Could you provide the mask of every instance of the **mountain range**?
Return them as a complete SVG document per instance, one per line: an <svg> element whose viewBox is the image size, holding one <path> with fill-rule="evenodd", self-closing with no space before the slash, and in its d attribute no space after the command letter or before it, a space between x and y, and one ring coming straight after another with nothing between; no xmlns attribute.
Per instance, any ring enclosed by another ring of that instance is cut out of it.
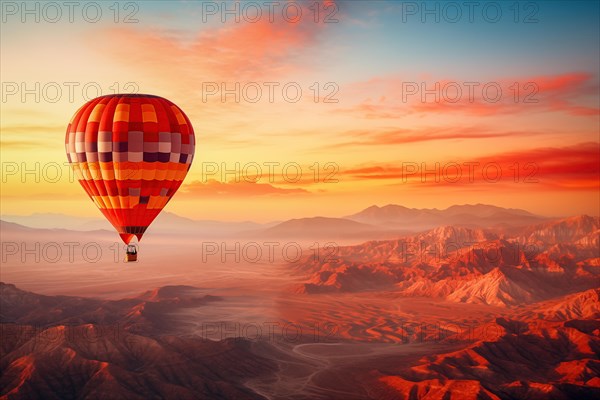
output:
<svg viewBox="0 0 600 400"><path fill-rule="evenodd" d="M482 229L446 226L392 240L366 242L358 245L338 247L336 254L324 259L316 259L312 255L290 265L298 275L308 277L296 290L301 293L352 292L371 290L394 290L405 296L418 296L435 297L457 302L509 306L532 303L560 295L576 292L598 286L600 275L600 257L599 248L600 218L586 216L579 216L524 227L515 235L508 235Z"/></svg>
<svg viewBox="0 0 600 400"><path fill-rule="evenodd" d="M118 300L107 300L70 296L47 296L21 290L10 284L0 283L0 327L3 339L0 344L0 399L135 399L158 398L207 399L284 399L326 399L341 395L352 400L413 398L452 399L592 399L600 395L600 338L600 289L594 289L521 308L510 317L497 317L482 327L443 335L438 331L422 349L427 353L418 356L369 353L362 358L359 344L346 344L341 338L333 344L335 349L348 346L348 354L338 352L326 363L320 363L318 353L304 358L300 344L288 350L269 341L232 337L216 341L176 332L177 319L172 318L186 308L202 309L225 300L207 295L203 289L187 286L171 286L156 288L132 297ZM394 352L412 349L411 345L399 343L387 348ZM410 337L418 341L421 333Z"/></svg>
<svg viewBox="0 0 600 400"><path fill-rule="evenodd" d="M391 204L382 207L372 206L355 214L347 216L345 218L364 223L388 227L409 226L414 230L422 230L445 225L479 227L510 226L522 226L545 220L545 218L520 209L504 208L491 205L479 204L472 205L468 204L462 205L455 205L443 210L435 209L417 209Z"/></svg>
<svg viewBox="0 0 600 400"><path fill-rule="evenodd" d="M165 234L189 234L238 237L255 236L270 238L277 236L289 237L298 235L319 238L324 236L346 238L388 238L411 232L417 232L445 225L493 228L519 227L547 220L547 218L535 215L523 210L503 208L489 205L478 204L476 205L455 205L444 210L432 209L412 209L397 205L389 205L382 207L372 206L355 214L342 218L320 217L310 217L264 223L258 223L249 221L235 222L190 219L170 212L162 212L148 229L148 233ZM1 215L0 220L34 228L49 229L63 229L83 231L113 229L107 221L97 218L78 217L60 214L45 213L25 216L13 215Z"/></svg>
<svg viewBox="0 0 600 400"><path fill-rule="evenodd" d="M20 290L12 285L0 283L2 343L0 357L0 398L55 399L80 398L121 399L176 398L186 399L207 398L237 398L260 399L264 398L244 386L245 379L275 371L274 363L252 350L252 343L242 339L228 339L216 342L207 339L169 335L160 327L169 327L168 315L183 307L200 307L217 300L198 295L198 289L186 287L168 287L134 298L112 301L66 296L44 296Z"/></svg>
<svg viewBox="0 0 600 400"><path fill-rule="evenodd" d="M114 260L112 251L98 262L70 263L65 255L56 263L50 254L41 262L23 253L33 245L74 241L110 244L114 231L83 220L50 216L35 226L35 216L0 221L3 244L12 241L14 255L3 254L3 278L19 285L0 283L0 399L136 399L159 398L204 399L448 399L599 399L600 393L600 218L586 215L553 219L536 216L524 211L481 205L465 205L442 210L415 210L397 206L373 207L346 218L311 217L267 224L196 221L166 213L156 226L139 263L126 264ZM351 244L337 246L334 252L306 252L298 259L263 264L209 257L202 263L202 241L194 237L213 233L233 238L349 240ZM264 323L296 329L253 335ZM206 327L225 326L226 335L209 336Z"/></svg>

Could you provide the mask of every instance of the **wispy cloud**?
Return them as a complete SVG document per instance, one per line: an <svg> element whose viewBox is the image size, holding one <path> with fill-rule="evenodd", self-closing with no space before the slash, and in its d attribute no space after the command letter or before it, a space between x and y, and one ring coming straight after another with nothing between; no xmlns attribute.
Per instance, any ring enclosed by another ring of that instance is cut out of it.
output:
<svg viewBox="0 0 600 400"><path fill-rule="evenodd" d="M586 97L594 96L598 89L598 82L591 74L580 72L571 72L550 76L531 76L504 78L486 82L465 82L446 78L435 81L428 79L424 80L404 79L395 76L387 77L375 77L365 82L357 82L345 89L350 93L367 95L355 105L338 109L336 112L362 116L367 119L392 119L414 114L448 114L453 113L484 117L491 117L500 114L514 114L530 112L561 112L575 116L600 116L600 110L595 103L586 104Z"/></svg>
<svg viewBox="0 0 600 400"><path fill-rule="evenodd" d="M20 140L0 140L0 146L4 149L11 149L20 150L31 149L38 148L36 149L47 147L48 143L46 142L41 142L38 140L34 141Z"/></svg>
<svg viewBox="0 0 600 400"><path fill-rule="evenodd" d="M496 131L486 128L473 126L469 127L427 127L419 129L397 128L386 128L374 130L356 130L345 132L341 136L345 138L351 138L351 140L331 145L331 147L362 146L381 146L436 141L469 139L485 139L509 137L520 137L536 135L536 132L515 130L513 131Z"/></svg>
<svg viewBox="0 0 600 400"><path fill-rule="evenodd" d="M230 23L208 28L198 29L193 40L178 37L172 30L147 30L131 28L112 28L103 33L102 40L97 43L106 47L105 51L113 57L144 65L146 70L153 71L163 79L167 78L181 83L188 87L199 80L221 79L230 80L233 76L237 80L246 80L250 81L276 78L298 70L299 66L298 59L299 50L316 44L318 35L326 28L324 23L316 23L310 18L301 18L296 22L290 22L278 17L272 21L267 18L260 18L256 23ZM111 43L108 48L105 43Z"/></svg>
<svg viewBox="0 0 600 400"><path fill-rule="evenodd" d="M1 129L2 134L19 134L36 133L36 137L39 137L39 134L55 135L58 130L63 133L66 132L67 124L62 125L50 124L46 125L40 124L12 124L10 125L2 125L0 129Z"/></svg>
<svg viewBox="0 0 600 400"><path fill-rule="evenodd" d="M495 155L468 159L429 161L424 163L407 161L394 163L364 165L341 171L343 179L359 181L383 180L396 181L410 185L437 186L467 186L474 188L492 183L497 184L529 183L536 185L528 188L571 190L597 190L600 177L600 143L590 142L572 146L535 148L528 150L500 153ZM438 171L437 181L432 171ZM426 169L429 173L423 174Z"/></svg>
<svg viewBox="0 0 600 400"><path fill-rule="evenodd" d="M214 180L209 180L205 183L198 181L194 181L181 187L181 192L182 196L201 197L212 196L225 197L229 196L234 197L276 196L283 195L283 196L292 195L305 195L311 193L306 190L299 188L280 188L267 183L256 183L243 181L237 182L221 182Z"/></svg>

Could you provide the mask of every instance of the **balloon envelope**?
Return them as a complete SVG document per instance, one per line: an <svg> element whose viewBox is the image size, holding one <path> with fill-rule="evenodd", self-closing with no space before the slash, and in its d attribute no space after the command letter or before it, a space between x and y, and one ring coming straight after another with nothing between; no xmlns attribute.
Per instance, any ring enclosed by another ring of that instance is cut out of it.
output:
<svg viewBox="0 0 600 400"><path fill-rule="evenodd" d="M125 243L129 243L135 234L139 241L147 228L169 201L182 183L192 163L195 147L194 131L188 118L182 110L169 100L157 96L137 94L116 94L96 98L83 105L75 114L68 125L65 143L67 158L83 188L100 210L116 229Z"/></svg>

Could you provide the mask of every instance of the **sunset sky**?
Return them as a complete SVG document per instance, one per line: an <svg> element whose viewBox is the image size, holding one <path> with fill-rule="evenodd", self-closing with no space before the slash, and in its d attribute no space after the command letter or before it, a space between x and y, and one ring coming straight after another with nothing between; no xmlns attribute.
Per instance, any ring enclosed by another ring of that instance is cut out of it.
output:
<svg viewBox="0 0 600 400"><path fill-rule="evenodd" d="M324 1L318 4L312 1L298 2L302 16L280 0L271 16L267 2L241 2L239 23L233 14L223 15L224 3L150 1L121 3L118 16L109 2L103 3L100 16L84 2L74 10L71 23L68 9L45 9L39 2L39 18L20 9L22 2L2 4L0 69L2 85L1 122L2 214L60 213L100 217L100 213L68 171L64 146L65 129L74 112L90 98L119 91L155 94L171 100L184 110L194 126L197 144L194 162L185 182L165 210L196 219L268 221L317 215L343 216L373 205L397 204L419 208L445 208L453 204L484 203L523 209L550 216L599 213L600 133L599 95L600 45L597 2L524 2L482 2L473 10L448 8L444 2ZM222 98L222 87L232 91ZM254 177L259 165L263 176Z"/></svg>

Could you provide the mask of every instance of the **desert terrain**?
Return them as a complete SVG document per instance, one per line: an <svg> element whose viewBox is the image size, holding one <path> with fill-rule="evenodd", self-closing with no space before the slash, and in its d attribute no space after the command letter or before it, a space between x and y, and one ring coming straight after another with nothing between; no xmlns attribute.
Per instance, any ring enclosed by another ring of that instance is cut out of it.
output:
<svg viewBox="0 0 600 400"><path fill-rule="evenodd" d="M327 399L580 399L600 396L600 289L599 218L582 215L564 218L543 218L523 211L478 205L452 207L446 210L414 210L396 206L370 208L345 218L310 218L267 224L226 224L181 220L169 213L142 240L138 263L123 263L124 251L109 228L96 221L81 221L64 230L53 227L54 215L36 219L43 227L14 216L3 218L2 229L0 399L128 398Z"/></svg>

